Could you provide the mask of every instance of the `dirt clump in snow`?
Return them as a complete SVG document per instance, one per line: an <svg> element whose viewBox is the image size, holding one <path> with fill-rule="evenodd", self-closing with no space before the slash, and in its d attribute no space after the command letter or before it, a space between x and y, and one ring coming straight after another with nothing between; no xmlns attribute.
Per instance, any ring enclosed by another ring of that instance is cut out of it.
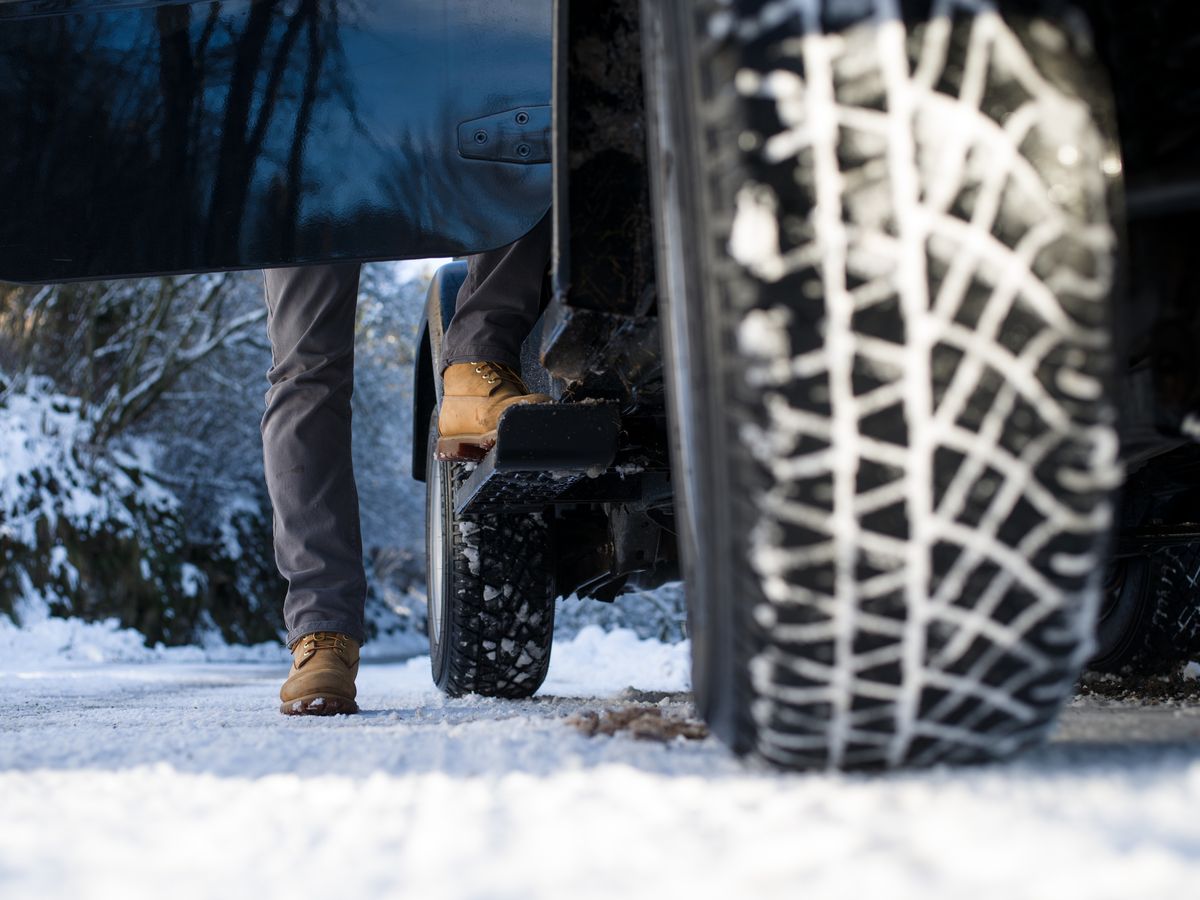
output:
<svg viewBox="0 0 1200 900"><path fill-rule="evenodd" d="M1200 682L1193 672L1193 667L1189 666L1187 670L1167 675L1143 676L1128 674L1122 675L1091 673L1085 673L1077 689L1077 697L1138 703L1146 705L1168 705L1200 702Z"/></svg>
<svg viewBox="0 0 1200 900"><path fill-rule="evenodd" d="M600 710L585 710L568 718L567 723L589 737L601 735L613 737L617 732L627 732L635 739L661 742L665 743L680 737L690 740L702 740L710 734L704 723L694 718L666 711L657 706L646 704L629 704Z"/></svg>

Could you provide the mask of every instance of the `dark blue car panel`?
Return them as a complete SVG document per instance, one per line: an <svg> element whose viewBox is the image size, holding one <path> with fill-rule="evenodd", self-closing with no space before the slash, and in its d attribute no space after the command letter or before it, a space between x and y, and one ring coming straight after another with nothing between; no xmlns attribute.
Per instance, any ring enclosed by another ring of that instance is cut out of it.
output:
<svg viewBox="0 0 1200 900"><path fill-rule="evenodd" d="M133 3L120 0L9 0L0 3L0 280L46 281L319 262L452 255L503 246L531 229L550 206L549 163L488 159L486 146L459 152L460 125L511 112L501 143L509 150L520 144L520 127L547 127L551 77L551 0L235 0ZM545 146L548 135L530 133L530 146Z"/></svg>

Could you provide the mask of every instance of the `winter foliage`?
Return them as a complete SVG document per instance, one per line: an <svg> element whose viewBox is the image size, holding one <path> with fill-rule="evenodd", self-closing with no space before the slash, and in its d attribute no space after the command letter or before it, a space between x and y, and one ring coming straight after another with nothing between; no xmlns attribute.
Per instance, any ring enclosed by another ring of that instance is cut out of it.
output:
<svg viewBox="0 0 1200 900"><path fill-rule="evenodd" d="M259 273L221 274L37 287L0 287L0 620L62 636L68 645L88 630L54 621L71 616L107 629L135 628L150 644L190 644L221 656L226 646L275 641L281 635L284 585L274 569L270 509L264 486L259 428L271 359ZM367 607L372 653L412 653L424 640L424 486L411 479L413 360L428 281L439 261L365 265L360 283L354 405L354 450L369 588ZM634 628L643 638L682 639L683 593L676 588L605 604L570 599L560 602L558 633L570 636L589 623Z"/></svg>
<svg viewBox="0 0 1200 900"><path fill-rule="evenodd" d="M27 625L51 615L115 621L138 630L151 642L192 643L214 639L252 643L278 637L284 586L274 570L258 428L270 359L260 276L249 273L0 290L0 611ZM372 619L385 632L423 629L423 604L408 595L422 580L420 487L409 480L411 357L429 266L368 266L362 281L355 453L363 489L364 532L369 536L368 563L373 576Z"/></svg>
<svg viewBox="0 0 1200 900"><path fill-rule="evenodd" d="M171 623L198 596L205 577L185 560L178 498L151 478L136 453L97 444L98 414L78 399L54 392L47 378L31 379L19 393L9 392L0 408L0 526L0 610L26 620L50 612L88 617L114 615L148 633L171 638Z"/></svg>

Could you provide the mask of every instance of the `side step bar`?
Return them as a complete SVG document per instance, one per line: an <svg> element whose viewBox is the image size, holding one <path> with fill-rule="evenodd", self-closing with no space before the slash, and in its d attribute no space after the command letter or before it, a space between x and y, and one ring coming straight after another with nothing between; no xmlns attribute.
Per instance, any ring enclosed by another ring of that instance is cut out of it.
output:
<svg viewBox="0 0 1200 900"><path fill-rule="evenodd" d="M612 468L618 452L621 421L617 403L584 402L560 404L516 405L505 412L498 425L497 443L458 488L454 507L459 514L500 510L538 509L555 503L632 502L643 496L642 479Z"/></svg>

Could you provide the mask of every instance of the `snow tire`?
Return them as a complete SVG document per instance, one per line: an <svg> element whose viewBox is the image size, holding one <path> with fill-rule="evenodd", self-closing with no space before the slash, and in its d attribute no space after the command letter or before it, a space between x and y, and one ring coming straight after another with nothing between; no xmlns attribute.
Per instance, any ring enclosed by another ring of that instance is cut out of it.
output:
<svg viewBox="0 0 1200 900"><path fill-rule="evenodd" d="M438 432L435 410L430 427L427 492L427 570L429 605L428 627L434 681L441 690L454 697L471 694L512 699L530 698L540 687L548 671L553 633L555 595L551 536L543 514L525 513L460 516L454 512L453 495L468 473L463 464L436 461L433 454Z"/></svg>
<svg viewBox="0 0 1200 900"><path fill-rule="evenodd" d="M1088 665L1090 671L1141 676L1167 675L1177 671L1186 663L1200 657L1200 544L1162 547L1146 555L1118 560L1111 566L1107 600L1098 629L1098 650Z"/></svg>
<svg viewBox="0 0 1200 900"><path fill-rule="evenodd" d="M1109 103L1092 63L1086 25L1076 17L1002 16L988 0L798 0L787 2L644 0L642 8L674 476L688 596L696 701L716 733L735 749L785 767L853 769L977 762L1006 757L1045 738L1091 649L1119 469L1112 404L1110 310L1116 239L1110 209L1120 162L1106 125Z"/></svg>

